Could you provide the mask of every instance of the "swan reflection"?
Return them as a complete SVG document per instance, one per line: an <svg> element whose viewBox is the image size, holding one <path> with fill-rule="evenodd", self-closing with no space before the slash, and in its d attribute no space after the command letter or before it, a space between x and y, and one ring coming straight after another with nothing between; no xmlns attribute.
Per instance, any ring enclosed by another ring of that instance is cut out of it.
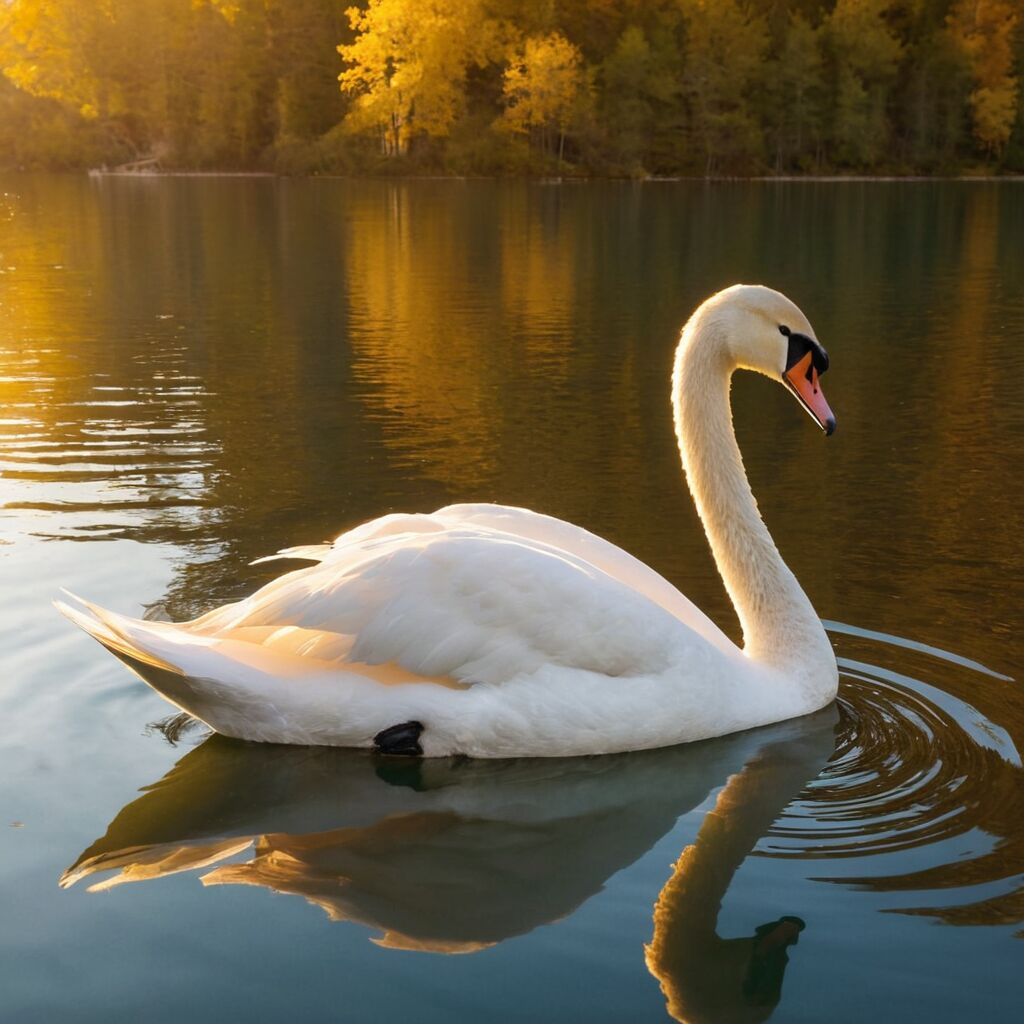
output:
<svg viewBox="0 0 1024 1024"><path fill-rule="evenodd" d="M660 982L671 1016L688 1024L765 1021L780 999L789 948L797 942L805 922L792 912L769 922L753 923L747 936L721 939L716 929L722 902L736 871L787 805L823 767L832 750L832 735L816 723L785 741L767 743L727 783L703 821L693 844L683 850L658 898L654 912L654 935L646 951L647 967Z"/></svg>
<svg viewBox="0 0 1024 1024"><path fill-rule="evenodd" d="M64 887L102 872L115 872L89 886L92 891L201 868L203 885L246 884L301 896L334 919L361 923L381 933L374 941L385 947L448 953L473 952L567 916L602 888L611 876L635 861L715 788L726 783L693 845L684 852L657 902L648 966L661 983L673 1015L685 1020L718 1020L716 1007L752 1004L759 1013L776 1001L796 915L790 907L779 907L780 920L753 939L720 940L714 932L718 909L736 869L780 811L823 766L834 746L835 711L830 708L814 716L717 740L665 749L599 757L497 761L388 759L361 751L245 744L214 735L183 757L166 776L125 807L60 880Z"/></svg>

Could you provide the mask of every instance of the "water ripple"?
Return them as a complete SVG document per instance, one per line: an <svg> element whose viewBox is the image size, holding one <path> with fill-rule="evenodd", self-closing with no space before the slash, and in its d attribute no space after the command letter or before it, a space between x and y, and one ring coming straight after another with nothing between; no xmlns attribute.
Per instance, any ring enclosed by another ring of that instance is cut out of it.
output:
<svg viewBox="0 0 1024 1024"><path fill-rule="evenodd" d="M879 891L914 891L961 888L999 882L1011 891L979 902L947 907L917 907L899 912L931 915L952 923L1012 923L1024 920L1024 891L1019 877L1024 868L1024 769L1015 739L984 711L1005 688L995 683L962 678L965 672L1004 682L1012 680L966 658L897 637L830 623L830 631L851 636L883 658L883 645L926 654L958 668L961 686L970 686L980 707L945 689L860 658L840 657L840 721L835 752L824 770L784 812L757 850L761 856L835 861L863 857L862 874L822 879ZM1003 813L992 813L995 799Z"/></svg>

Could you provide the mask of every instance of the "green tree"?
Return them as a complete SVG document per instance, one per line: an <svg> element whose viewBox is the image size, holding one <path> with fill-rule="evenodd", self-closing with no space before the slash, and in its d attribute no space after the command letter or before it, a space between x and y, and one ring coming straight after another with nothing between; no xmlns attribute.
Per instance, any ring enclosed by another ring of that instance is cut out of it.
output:
<svg viewBox="0 0 1024 1024"><path fill-rule="evenodd" d="M871 166L883 157L889 134L887 107L902 52L901 45L885 20L892 0L839 0L826 21L826 30L835 60L835 94L833 114L833 137L836 158L842 163L862 167Z"/></svg>
<svg viewBox="0 0 1024 1024"><path fill-rule="evenodd" d="M905 157L911 165L926 170L947 170L955 168L958 152L971 143L968 124L971 83L969 63L942 23L924 22L921 34L908 43L905 84L896 107L904 135Z"/></svg>
<svg viewBox="0 0 1024 1024"><path fill-rule="evenodd" d="M719 169L737 170L751 167L761 154L761 128L753 114L753 97L764 78L766 54L769 42L764 19L738 0L681 0L687 31L682 84L690 105L694 140L705 156L705 172L708 176Z"/></svg>
<svg viewBox="0 0 1024 1024"><path fill-rule="evenodd" d="M623 31L612 50L600 66L601 103L607 148L615 164L633 172L640 171L658 122L658 117L678 95L678 86L674 76L652 47L643 29L631 23Z"/></svg>
<svg viewBox="0 0 1024 1024"><path fill-rule="evenodd" d="M777 54L769 69L765 86L766 122L776 172L794 169L803 169L820 164L825 93L825 69L821 43L822 32L798 12L790 14L782 28Z"/></svg>

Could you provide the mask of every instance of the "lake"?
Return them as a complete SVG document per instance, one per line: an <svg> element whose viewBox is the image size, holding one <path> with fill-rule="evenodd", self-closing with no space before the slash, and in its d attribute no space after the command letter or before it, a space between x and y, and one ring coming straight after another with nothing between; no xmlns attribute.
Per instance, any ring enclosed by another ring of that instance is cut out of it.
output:
<svg viewBox="0 0 1024 1024"><path fill-rule="evenodd" d="M1019 1021L1024 996L1024 692L1018 622L1024 594L1020 464L1024 429L1024 184L1018 182L540 183L34 176L0 177L0 617L4 632L0 718L0 1017L5 1021L666 1021ZM170 719L174 710L50 606L62 586L121 612L180 620L249 593L282 569L250 561L289 545L318 542L381 513L477 499L526 506L577 522L623 546L662 572L737 639L738 629L681 476L671 423L668 371L681 323L706 295L735 281L766 282L802 306L832 358L825 386L839 429L826 441L782 388L740 373L732 390L736 424L753 489L780 549L830 630L842 670L838 705L808 719L685 747L603 757L501 762L385 762L366 753L241 744Z"/></svg>

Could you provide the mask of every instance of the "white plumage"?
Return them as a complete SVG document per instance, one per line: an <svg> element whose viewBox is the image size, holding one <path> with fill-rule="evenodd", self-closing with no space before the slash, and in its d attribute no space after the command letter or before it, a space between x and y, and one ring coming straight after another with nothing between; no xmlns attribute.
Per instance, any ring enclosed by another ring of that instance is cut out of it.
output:
<svg viewBox="0 0 1024 1024"><path fill-rule="evenodd" d="M288 549L277 556L317 560L315 565L279 577L246 599L179 625L130 619L75 599L77 607L57 603L66 615L124 659L166 698L226 735L275 742L371 747L378 732L407 721L423 723L421 746L427 756L558 756L648 748L713 736L802 714L828 703L835 694L836 666L819 621L776 552L753 504L728 422L728 375L739 359L721 371L724 393L706 379L708 361L749 318L796 320L796 329L811 329L794 305L770 289L736 287L704 303L684 330L676 365L677 424L690 484L748 639L745 654L668 581L624 551L579 527L523 509L492 505L453 505L429 515L388 515L353 529L331 544ZM765 336L763 372L781 373L777 324ZM686 416L695 417L703 436L684 436ZM723 400L727 429L722 433L716 399ZM721 507L709 508L707 495L724 496ZM744 608L744 595L761 607L761 612Z"/></svg>

